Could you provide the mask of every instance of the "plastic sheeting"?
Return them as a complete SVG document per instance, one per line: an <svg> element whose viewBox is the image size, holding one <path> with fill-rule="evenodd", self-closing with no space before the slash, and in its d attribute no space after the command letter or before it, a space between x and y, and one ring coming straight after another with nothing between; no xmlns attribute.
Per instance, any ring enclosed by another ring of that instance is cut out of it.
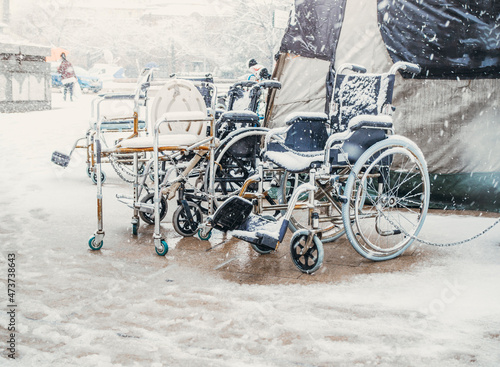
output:
<svg viewBox="0 0 500 367"><path fill-rule="evenodd" d="M338 40L343 18L344 8L346 0L332 0L300 1L296 0L295 12L292 16L290 23L284 35L280 49L281 53L291 53L305 57L316 58L326 60L331 60L335 52L336 45Z"/></svg>
<svg viewBox="0 0 500 367"><path fill-rule="evenodd" d="M378 0L378 20L383 40L393 61L406 61L419 64L424 70L417 78L491 78L500 78L500 2L493 0L477 0L473 1L453 0L442 1L400 0Z"/></svg>

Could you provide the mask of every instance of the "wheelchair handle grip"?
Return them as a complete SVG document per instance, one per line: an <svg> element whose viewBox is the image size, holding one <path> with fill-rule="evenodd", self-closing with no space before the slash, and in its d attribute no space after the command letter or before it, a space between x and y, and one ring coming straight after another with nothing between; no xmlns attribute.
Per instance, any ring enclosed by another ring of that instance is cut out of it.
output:
<svg viewBox="0 0 500 367"><path fill-rule="evenodd" d="M355 64L345 63L346 64L341 64L338 68L338 69L337 73L341 73L344 69L355 71L353 72L366 73L367 69L364 67L360 65Z"/></svg>
<svg viewBox="0 0 500 367"><path fill-rule="evenodd" d="M395 74L396 71L400 70L408 72L414 74L419 74L421 70L420 66L417 64L407 62L399 61L398 61L391 67L390 72L391 74Z"/></svg>
<svg viewBox="0 0 500 367"><path fill-rule="evenodd" d="M232 87L234 88L239 87L251 87L255 85L257 83L254 81L241 81L241 82L234 83Z"/></svg>
<svg viewBox="0 0 500 367"><path fill-rule="evenodd" d="M281 89L281 84L279 81L273 80L268 80L270 81L265 81L258 83L258 86L261 88L277 89Z"/></svg>
<svg viewBox="0 0 500 367"><path fill-rule="evenodd" d="M350 69L353 71L361 73L366 73L367 69L364 67L360 65L352 64Z"/></svg>

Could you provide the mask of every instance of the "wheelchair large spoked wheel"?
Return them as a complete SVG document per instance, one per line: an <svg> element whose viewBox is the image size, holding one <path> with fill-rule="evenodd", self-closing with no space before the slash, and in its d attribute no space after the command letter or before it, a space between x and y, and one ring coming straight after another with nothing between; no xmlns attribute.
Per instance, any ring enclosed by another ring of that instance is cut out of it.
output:
<svg viewBox="0 0 500 367"><path fill-rule="evenodd" d="M315 210L320 214L320 227L322 230L322 242L325 243L333 242L345 233L341 216L341 204L337 203L335 198L331 191L332 187L327 184L326 186L321 185L315 196L315 200L321 204ZM296 174L285 171L281 177L280 186L277 193L279 204L287 204L294 190L302 184L309 182L309 175L305 173ZM303 210L294 210L289 221L289 229L294 232L303 229L310 229L310 211L305 209ZM298 198L298 204L308 202L310 193L306 192Z"/></svg>
<svg viewBox="0 0 500 367"><path fill-rule="evenodd" d="M366 258L377 261L392 259L403 253L412 243L423 225L429 205L430 187L427 166L421 151L414 143L403 137L393 136L375 144L366 151L355 164L346 183L345 193L347 201L342 208L342 215L347 237L356 251Z"/></svg>
<svg viewBox="0 0 500 367"><path fill-rule="evenodd" d="M235 192L240 190L245 180L256 172L257 162L260 151L257 143L260 138L265 135L268 129L253 129L249 128L236 132L223 140L214 153L215 164L214 187L215 195L222 199ZM204 182L204 189L208 193L211 169L207 166Z"/></svg>

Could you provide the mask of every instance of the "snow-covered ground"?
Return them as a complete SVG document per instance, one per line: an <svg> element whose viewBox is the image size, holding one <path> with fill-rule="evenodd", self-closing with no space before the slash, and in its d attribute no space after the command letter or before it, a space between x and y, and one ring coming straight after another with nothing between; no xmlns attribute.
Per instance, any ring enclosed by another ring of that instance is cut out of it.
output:
<svg viewBox="0 0 500 367"><path fill-rule="evenodd" d="M242 284L197 266L176 262L176 236L169 226L164 226L171 249L165 258L154 255L150 230L131 242L130 210L114 200L114 193L130 194L130 187L114 175L109 165L103 166L109 176L104 191L105 244L100 252L91 252L86 242L96 229L95 187L85 175L84 152L80 149L65 170L49 162L53 150L68 152L76 138L84 135L88 123L90 96L84 95L75 103L63 102L61 94L54 94L52 111L0 115L0 147L4 157L0 161L0 310L0 365L39 366L411 366L500 366L500 225L474 242L451 248L420 247L421 259L404 271L360 274L338 282L304 281L285 284ZM428 216L422 235L426 239L443 242L460 240L471 236L493 223L493 218L450 215ZM11 252L16 254L16 361L9 359L7 349L9 314L7 292L8 256Z"/></svg>

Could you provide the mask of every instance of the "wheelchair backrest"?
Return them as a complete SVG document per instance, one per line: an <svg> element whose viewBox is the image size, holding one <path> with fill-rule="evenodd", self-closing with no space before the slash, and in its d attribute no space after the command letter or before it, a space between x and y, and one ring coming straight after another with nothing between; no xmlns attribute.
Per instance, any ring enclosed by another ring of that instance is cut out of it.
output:
<svg viewBox="0 0 500 367"><path fill-rule="evenodd" d="M297 115L292 117L287 118L287 125L291 125L287 131L284 143L285 146L295 151L302 152L322 151L325 147L326 142L328 138L328 134L326 126L327 120L326 116Z"/></svg>
<svg viewBox="0 0 500 367"><path fill-rule="evenodd" d="M171 121L160 126L160 133L185 133L201 135L206 133L206 122L199 117L207 118L207 110L205 101L198 89L193 83L187 80L179 79L174 79L168 81L157 93L154 99L151 110L151 120L154 125L165 113L174 113L179 117L179 121ZM182 112L187 116L195 116L198 118L188 119L182 119Z"/></svg>
<svg viewBox="0 0 500 367"><path fill-rule="evenodd" d="M331 125L334 131L341 131L345 130L350 120L354 117L360 115L378 115L386 112L385 109L390 107L392 103L393 92L395 76L392 74L338 74L336 78L330 110Z"/></svg>
<svg viewBox="0 0 500 367"><path fill-rule="evenodd" d="M254 81L246 81L242 82L238 82L231 86L228 92L228 104L227 111L247 110L251 110L252 92L252 87L257 83Z"/></svg>

